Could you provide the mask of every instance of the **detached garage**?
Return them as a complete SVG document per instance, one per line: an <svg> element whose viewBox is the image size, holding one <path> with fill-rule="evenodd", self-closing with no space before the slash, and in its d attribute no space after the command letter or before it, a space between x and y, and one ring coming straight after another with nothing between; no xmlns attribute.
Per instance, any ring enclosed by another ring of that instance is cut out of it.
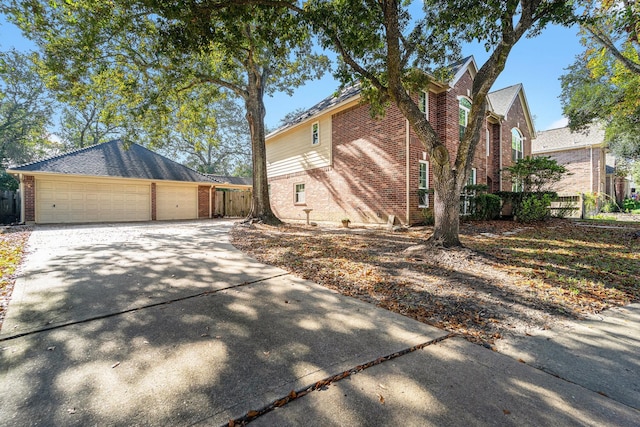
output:
<svg viewBox="0 0 640 427"><path fill-rule="evenodd" d="M136 144L132 144L128 147L119 140L114 140L7 170L19 178L22 197L22 222L34 223L78 223L192 219L212 217L216 189L227 188L250 190L251 186L234 184L225 181L219 177L206 176Z"/></svg>

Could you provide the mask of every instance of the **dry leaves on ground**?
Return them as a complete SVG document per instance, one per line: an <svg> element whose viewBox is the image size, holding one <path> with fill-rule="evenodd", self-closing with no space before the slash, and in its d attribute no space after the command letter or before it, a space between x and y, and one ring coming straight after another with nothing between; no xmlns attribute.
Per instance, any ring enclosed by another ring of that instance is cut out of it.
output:
<svg viewBox="0 0 640 427"><path fill-rule="evenodd" d="M430 228L414 229L406 233L395 233L378 229L357 229L323 228L294 225L275 227L257 224L250 226L236 226L232 232L232 244L263 262L281 267L298 276L387 309L465 336L472 341L488 344L508 333L523 334L534 328L547 328L563 318L571 318L640 300L640 239L632 237L640 228L640 224L632 223L610 228L587 227L571 220L555 220L527 227L510 221L472 222L461 225L461 238L464 248L446 250L429 248L423 244L430 233Z"/></svg>
<svg viewBox="0 0 640 427"><path fill-rule="evenodd" d="M0 329L4 319L5 311L9 302L15 281L15 273L22 259L25 247L31 231L26 227L13 227L5 229L0 235Z"/></svg>

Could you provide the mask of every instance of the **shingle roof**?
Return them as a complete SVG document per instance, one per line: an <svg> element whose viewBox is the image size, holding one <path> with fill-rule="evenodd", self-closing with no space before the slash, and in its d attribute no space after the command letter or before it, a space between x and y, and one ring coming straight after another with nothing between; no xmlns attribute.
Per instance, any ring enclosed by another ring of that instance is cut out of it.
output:
<svg viewBox="0 0 640 427"><path fill-rule="evenodd" d="M517 84L489 93L488 95L489 101L492 107L493 112L501 116L505 116L510 109L517 95L522 88L522 84Z"/></svg>
<svg viewBox="0 0 640 427"><path fill-rule="evenodd" d="M73 151L35 162L13 168L9 171L22 172L26 171L76 175L111 177L196 182L218 183L222 182L191 169L145 148L137 144L130 144L128 149L120 139Z"/></svg>
<svg viewBox="0 0 640 427"><path fill-rule="evenodd" d="M325 111L329 110L347 100L360 94L361 90L360 84L355 84L342 89L339 93L330 95L310 108L273 131L266 136L271 136L319 114ZM517 84L488 94L490 110L504 117L514 101L516 96L522 88L522 84ZM453 79L450 84L454 85L460 77L459 75L471 64L475 64L474 56L469 56L449 65Z"/></svg>
<svg viewBox="0 0 640 427"><path fill-rule="evenodd" d="M603 144L604 140L604 128L594 125L588 129L586 133L577 132L573 132L567 127L538 132L537 138L532 141L532 153L542 153L552 151L574 149Z"/></svg>
<svg viewBox="0 0 640 427"><path fill-rule="evenodd" d="M290 120L282 126L270 133L270 136L303 121L335 106L351 98L356 96L361 92L361 88L360 84L355 84L344 88L339 93L330 95L307 110L303 112L298 116Z"/></svg>
<svg viewBox="0 0 640 427"><path fill-rule="evenodd" d="M253 177L243 177L227 176L211 174L206 175L218 181L230 184L237 185L253 185Z"/></svg>

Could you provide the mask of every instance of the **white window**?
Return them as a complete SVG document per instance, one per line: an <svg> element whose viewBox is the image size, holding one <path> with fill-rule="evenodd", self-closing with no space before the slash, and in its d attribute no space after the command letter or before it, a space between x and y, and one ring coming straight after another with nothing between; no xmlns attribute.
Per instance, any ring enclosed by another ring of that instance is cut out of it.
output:
<svg viewBox="0 0 640 427"><path fill-rule="evenodd" d="M476 185L477 183L477 170L476 168L472 168L470 175L467 182L467 185Z"/></svg>
<svg viewBox="0 0 640 427"><path fill-rule="evenodd" d="M427 161L422 161L422 159L419 163L419 183L418 187L419 201L419 207L422 208L429 207L429 195L428 191L429 179L429 165Z"/></svg>
<svg viewBox="0 0 640 427"><path fill-rule="evenodd" d="M418 105L420 110L427 118L428 120L428 93L424 91L420 91L419 96Z"/></svg>
<svg viewBox="0 0 640 427"><path fill-rule="evenodd" d="M524 138L519 129L513 128L511 132L512 136L512 159L515 163L518 160L523 158L523 144Z"/></svg>
<svg viewBox="0 0 640 427"><path fill-rule="evenodd" d="M296 184L295 187L295 195L294 200L296 204L301 204L305 203L305 184Z"/></svg>
<svg viewBox="0 0 640 427"><path fill-rule="evenodd" d="M468 121L471 108L472 105L470 100L466 98L459 98L459 130L460 140L462 140L468 124Z"/></svg>
<svg viewBox="0 0 640 427"><path fill-rule="evenodd" d="M312 124L312 137L311 142L312 140L312 145L317 145L320 143L319 128L319 122L316 122Z"/></svg>

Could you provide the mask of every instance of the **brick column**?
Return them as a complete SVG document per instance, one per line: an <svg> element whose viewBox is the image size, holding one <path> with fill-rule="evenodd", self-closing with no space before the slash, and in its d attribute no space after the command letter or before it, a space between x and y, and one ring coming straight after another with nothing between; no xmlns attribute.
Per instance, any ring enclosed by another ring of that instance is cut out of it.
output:
<svg viewBox="0 0 640 427"><path fill-rule="evenodd" d="M156 213L157 212L156 205L156 183L151 183L151 220L153 221L157 220Z"/></svg>
<svg viewBox="0 0 640 427"><path fill-rule="evenodd" d="M23 176L23 188L24 194L21 196L24 197L24 218L25 222L35 222L35 176Z"/></svg>

